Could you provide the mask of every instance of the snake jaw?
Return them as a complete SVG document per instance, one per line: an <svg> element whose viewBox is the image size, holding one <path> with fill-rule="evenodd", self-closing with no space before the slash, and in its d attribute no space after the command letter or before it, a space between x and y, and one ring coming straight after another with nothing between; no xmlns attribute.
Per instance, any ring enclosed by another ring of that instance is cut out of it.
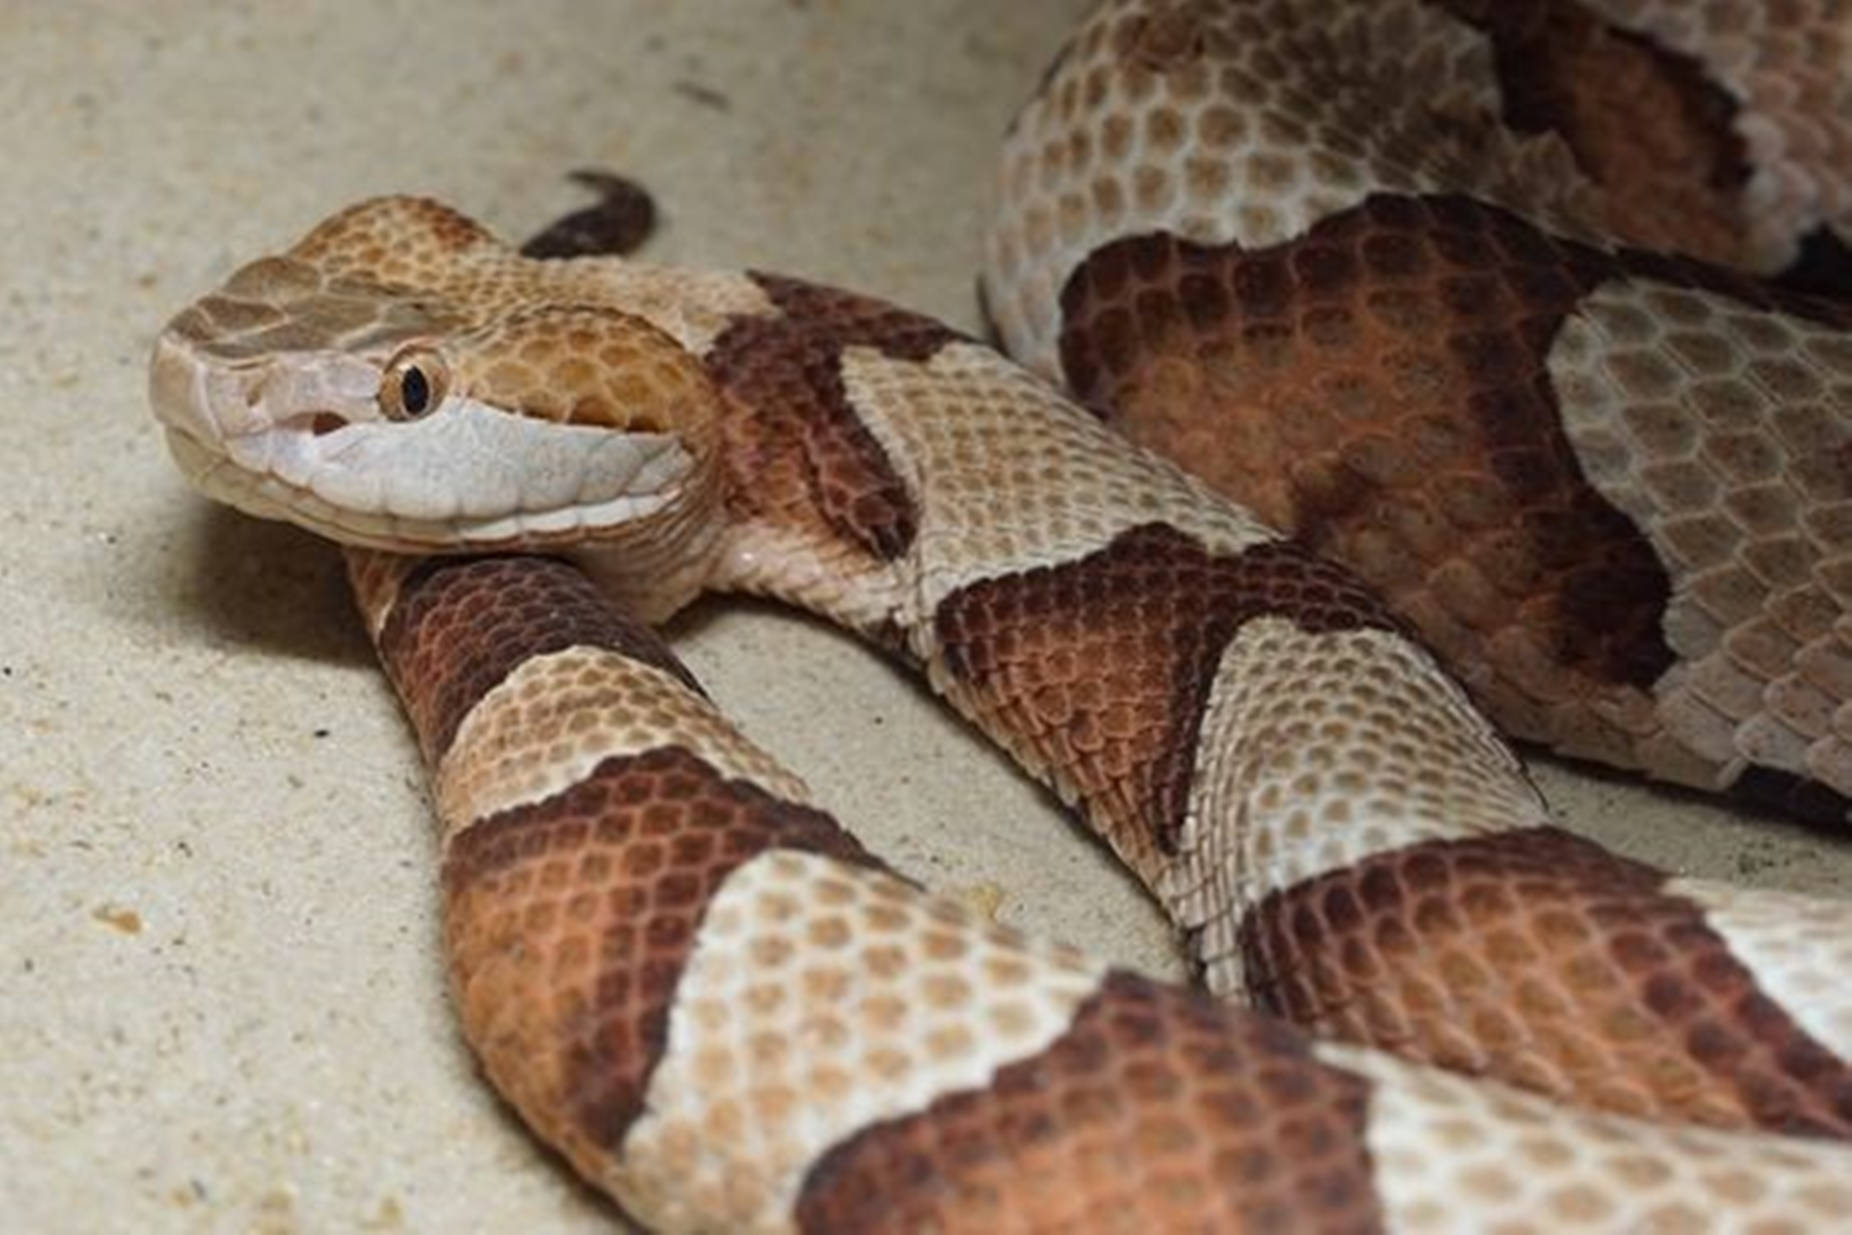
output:
<svg viewBox="0 0 1852 1235"><path fill-rule="evenodd" d="M284 520L344 543L403 552L542 547L576 541L649 518L678 500L698 462L677 436L661 433L613 432L609 428L538 421L454 394L427 415L412 421L388 421L376 402L382 364L368 357L340 353L294 354L253 366L203 355L184 340L165 335L157 346L150 382L150 400L168 432L169 448L191 483L210 497L259 517Z"/></svg>

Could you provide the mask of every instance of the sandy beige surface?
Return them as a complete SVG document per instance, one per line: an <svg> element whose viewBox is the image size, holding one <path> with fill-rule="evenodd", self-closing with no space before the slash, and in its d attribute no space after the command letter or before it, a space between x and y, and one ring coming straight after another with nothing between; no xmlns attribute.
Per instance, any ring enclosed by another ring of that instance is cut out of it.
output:
<svg viewBox="0 0 1852 1235"><path fill-rule="evenodd" d="M6 427L0 479L0 1226L9 1231L609 1230L613 1214L532 1143L479 1082L451 1024L437 952L432 842L412 747L348 609L332 551L294 532L211 510L180 487L143 404L143 361L162 319L241 261L285 242L335 207L379 191L427 191L518 237L582 200L561 176L576 165L621 169L652 187L668 216L650 255L718 265L755 263L850 285L974 326L972 278L993 143L1080 0L477 2L276 5L272 4L0 4L0 143L11 169L0 213L0 380ZM1165 935L1136 895L1034 790L914 686L841 636L763 607L707 602L677 625L678 647L715 694L896 864L940 887L1001 899L1000 914L1144 965L1169 965ZM1747 825L1713 806L1547 768L1540 774L1568 821L1679 870L1816 890L1852 887L1852 847L1766 820Z"/></svg>

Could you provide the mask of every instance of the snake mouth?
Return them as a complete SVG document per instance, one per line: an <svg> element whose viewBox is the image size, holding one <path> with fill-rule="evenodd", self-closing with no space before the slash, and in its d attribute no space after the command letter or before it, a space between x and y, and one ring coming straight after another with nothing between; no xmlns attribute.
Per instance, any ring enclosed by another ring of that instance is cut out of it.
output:
<svg viewBox="0 0 1852 1235"><path fill-rule="evenodd" d="M189 485L209 499L258 518L292 523L310 532L343 543L396 551L430 550L429 538L394 521L343 510L319 498L310 488L289 484L273 474L250 471L234 462L216 443L205 441L183 429L169 424L165 429L168 449Z"/></svg>
<svg viewBox="0 0 1852 1235"><path fill-rule="evenodd" d="M245 433L221 437L201 436L190 423L166 422L168 448L191 485L207 496L258 517L290 522L340 543L399 552L461 552L552 547L578 543L652 516L679 500L697 464L677 436L535 422L461 399L441 416L410 423L353 420L328 409L297 412Z"/></svg>
<svg viewBox="0 0 1852 1235"><path fill-rule="evenodd" d="M539 421L454 393L427 414L412 420L386 420L378 405L379 360L320 351L252 365L206 353L172 329L157 342L148 393L173 455L191 484L206 495L261 518L288 521L341 543L400 552L454 552L556 547L597 538L677 504L693 483L700 462L679 435Z"/></svg>

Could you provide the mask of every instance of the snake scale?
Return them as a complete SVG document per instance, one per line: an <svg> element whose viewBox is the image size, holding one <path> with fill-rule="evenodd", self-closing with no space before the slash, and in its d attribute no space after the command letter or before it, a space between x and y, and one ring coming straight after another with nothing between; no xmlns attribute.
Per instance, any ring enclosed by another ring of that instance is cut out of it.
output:
<svg viewBox="0 0 1852 1235"><path fill-rule="evenodd" d="M934 321L862 296L763 272L674 270L614 256L534 260L442 204L398 196L353 205L180 312L157 342L149 390L182 471L209 496L342 542L363 617L419 739L442 829L445 936L459 1016L488 1076L533 1129L638 1222L660 1231L1821 1230L1852 1212L1852 907L1669 876L1556 828L1480 701L1514 734L1710 788L1774 787L1791 803L1843 816L1848 760L1848 341L1840 306L1668 252L1769 269L1814 252L1845 216L1830 137L1772 120L1786 92L1832 103L1845 17L1830 3L1680 5L1115 1L1077 30L1011 134L984 292L1000 336L1028 368ZM888 869L729 722L649 627L707 589L763 593L821 615L892 653L1075 809L1175 920L1207 991L1171 987L985 921ZM1603 132L1590 115L1605 90L1658 118ZM1700 141L1741 113L1728 176Z"/></svg>

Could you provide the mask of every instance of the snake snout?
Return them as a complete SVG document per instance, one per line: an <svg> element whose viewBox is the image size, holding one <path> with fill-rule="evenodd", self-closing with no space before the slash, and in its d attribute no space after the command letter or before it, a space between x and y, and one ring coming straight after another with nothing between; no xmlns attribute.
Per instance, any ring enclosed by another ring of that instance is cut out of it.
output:
<svg viewBox="0 0 1852 1235"><path fill-rule="evenodd" d="M379 366L363 359L332 353L282 356L262 366L230 372L226 378L238 381L240 409L226 414L237 415L245 432L282 428L320 437L361 422L381 420L376 398L379 382Z"/></svg>
<svg viewBox="0 0 1852 1235"><path fill-rule="evenodd" d="M149 400L158 420L170 429L204 442L216 442L222 436L205 403L201 367L191 352L168 330L157 339L149 372Z"/></svg>
<svg viewBox="0 0 1852 1235"><path fill-rule="evenodd" d="M278 377L287 372L272 364L253 365L217 362L172 330L157 339L150 368L149 399L158 419L171 430L182 434L210 449L222 451L227 441L272 427L292 414L287 402L278 398Z"/></svg>

